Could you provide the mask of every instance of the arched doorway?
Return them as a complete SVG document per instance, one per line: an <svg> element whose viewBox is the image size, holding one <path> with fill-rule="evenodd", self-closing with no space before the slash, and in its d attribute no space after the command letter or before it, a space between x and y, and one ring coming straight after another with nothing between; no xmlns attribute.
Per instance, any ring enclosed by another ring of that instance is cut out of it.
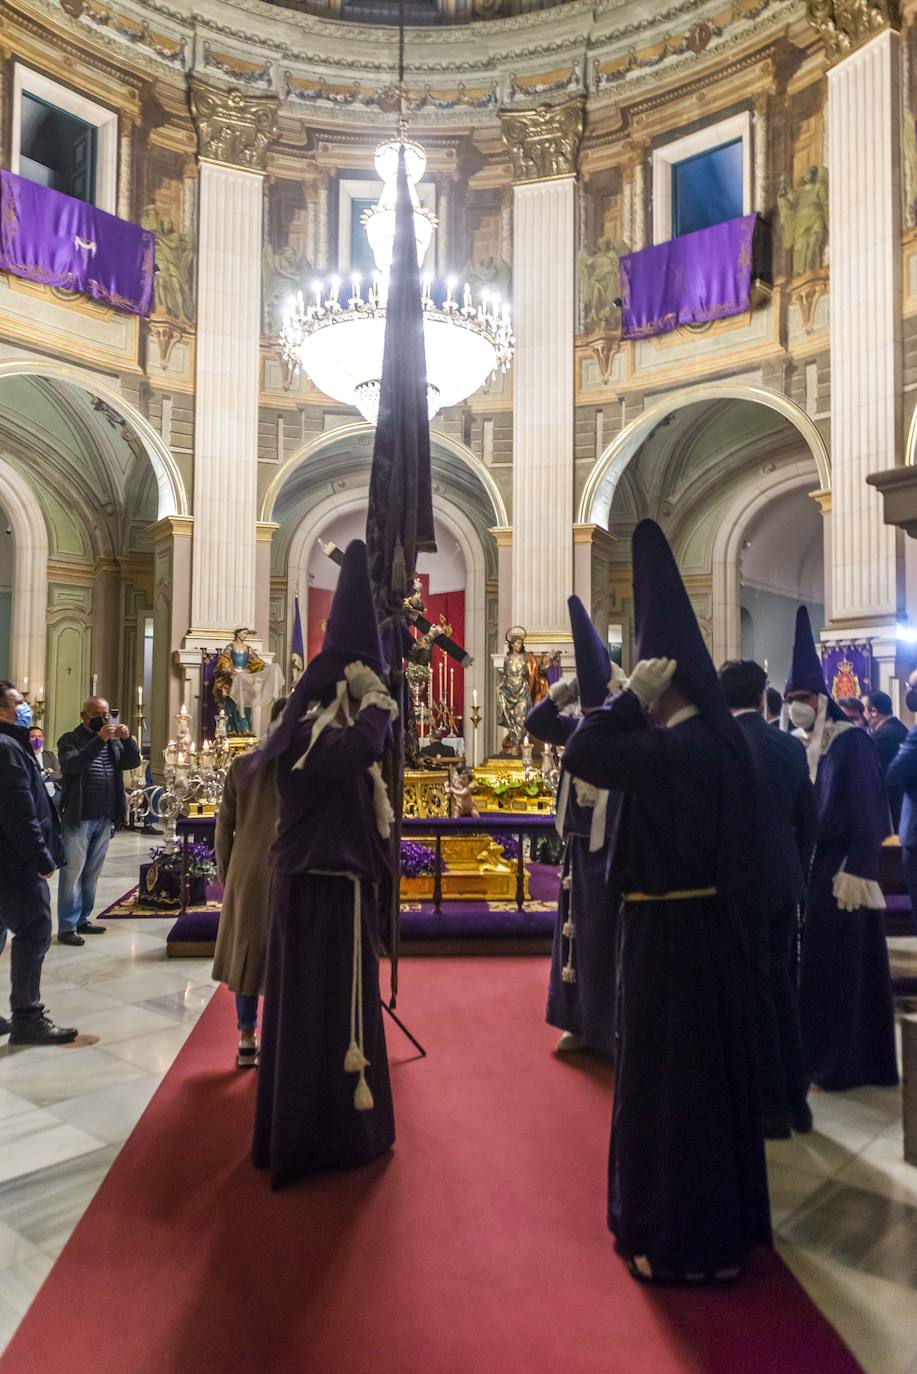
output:
<svg viewBox="0 0 917 1374"><path fill-rule="evenodd" d="M146 738L160 704L152 682L149 652L153 611L154 554L150 528L161 514L188 510L185 490L171 454L147 422L106 383L73 367L32 362L0 363L0 498L11 533L10 626L6 645L11 672L20 687L27 679L34 708L42 694L45 727L50 739L76 724L82 700L93 688L120 707L123 720L135 723L138 687L146 686Z"/></svg>
<svg viewBox="0 0 917 1374"><path fill-rule="evenodd" d="M698 388L654 403L650 422L636 421L609 449L583 496L594 519L601 517L617 538L612 545L610 603L618 608L622 638L627 642L631 630L629 534L637 520L649 514L667 532L715 662L741 653L743 639L778 672L783 660L782 636L800 601L820 606L824 599L824 552L818 507L807 494L824 488L830 476L824 443L812 422L788 402L763 404L756 389ZM743 563L750 527L754 535L754 553Z"/></svg>
<svg viewBox="0 0 917 1374"><path fill-rule="evenodd" d="M281 663L287 663L292 624L294 593L299 589L305 630L308 619L311 571L319 590L330 590L336 578L316 549L318 538L345 539L364 534L373 431L365 424L348 424L324 434L299 451L274 478L262 499L262 518L278 525L272 544L270 646ZM475 659L456 693L467 717L475 690L483 709L481 752L494 747L494 712L486 709L495 691L491 658L496 649L496 546L489 529L507 521L506 508L491 475L464 446L435 432L431 436L434 512L441 551L435 559L421 558L418 571L442 594L462 592L463 624L454 626L455 636ZM456 594L450 604L460 604Z"/></svg>

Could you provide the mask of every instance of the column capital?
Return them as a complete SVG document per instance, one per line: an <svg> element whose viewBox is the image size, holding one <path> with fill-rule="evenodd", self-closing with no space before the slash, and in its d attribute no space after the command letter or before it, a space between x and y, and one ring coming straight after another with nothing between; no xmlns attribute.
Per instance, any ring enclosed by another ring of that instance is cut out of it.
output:
<svg viewBox="0 0 917 1374"><path fill-rule="evenodd" d="M822 39L829 62L839 61L885 28L900 28L900 5L897 0L807 0L807 19Z"/></svg>
<svg viewBox="0 0 917 1374"><path fill-rule="evenodd" d="M572 527L574 545L588 545L607 550L616 539L606 528L597 524L585 522L587 523L574 523Z"/></svg>
<svg viewBox="0 0 917 1374"><path fill-rule="evenodd" d="M180 537L191 538L193 530L193 518L189 516L168 515L147 526L147 530L152 536L154 543L160 542L170 537Z"/></svg>
<svg viewBox="0 0 917 1374"><path fill-rule="evenodd" d="M511 526L496 526L490 528L489 532L494 538L498 548L511 548L513 531Z"/></svg>
<svg viewBox="0 0 917 1374"><path fill-rule="evenodd" d="M499 115L503 138L511 154L514 184L551 180L558 177L575 176L577 172L579 148L583 133L585 97L578 96L559 105L539 107L533 110L501 111Z"/></svg>
<svg viewBox="0 0 917 1374"><path fill-rule="evenodd" d="M263 521L256 522L256 542L259 543L271 544L274 534L280 527L279 523Z"/></svg>
<svg viewBox="0 0 917 1374"><path fill-rule="evenodd" d="M815 501L819 507L820 512L823 517L831 514L832 508L832 496L833 494L831 489L819 489L808 493L809 497Z"/></svg>
<svg viewBox="0 0 917 1374"><path fill-rule="evenodd" d="M197 137L199 158L254 172L264 172L266 165L267 150L278 134L278 98L270 95L255 95L232 88L217 86L193 76L191 80L191 109Z"/></svg>

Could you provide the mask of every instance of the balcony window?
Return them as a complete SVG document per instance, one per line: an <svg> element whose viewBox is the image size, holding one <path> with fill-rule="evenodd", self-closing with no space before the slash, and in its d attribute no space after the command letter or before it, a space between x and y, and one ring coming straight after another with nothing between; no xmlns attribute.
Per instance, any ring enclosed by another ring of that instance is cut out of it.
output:
<svg viewBox="0 0 917 1374"><path fill-rule="evenodd" d="M96 159L96 127L28 93L23 93L21 106L19 174L25 178L89 203L94 203Z"/></svg>
<svg viewBox="0 0 917 1374"><path fill-rule="evenodd" d="M741 216L743 212L743 160L741 139L731 142L684 159L672 166L672 237L683 235Z"/></svg>

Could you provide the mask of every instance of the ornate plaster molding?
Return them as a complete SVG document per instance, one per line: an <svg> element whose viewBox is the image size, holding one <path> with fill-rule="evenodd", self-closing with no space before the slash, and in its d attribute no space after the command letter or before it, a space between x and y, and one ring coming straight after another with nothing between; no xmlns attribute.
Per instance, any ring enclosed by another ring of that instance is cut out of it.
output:
<svg viewBox="0 0 917 1374"><path fill-rule="evenodd" d="M521 183L545 180L555 177L576 174L579 150L583 134L585 98L580 96L559 105L539 107L528 111L500 112L503 138L511 154L514 182Z"/></svg>
<svg viewBox="0 0 917 1374"><path fill-rule="evenodd" d="M886 27L900 28L900 8L898 0L807 0L807 19L822 39L828 59L832 61L840 60Z"/></svg>
<svg viewBox="0 0 917 1374"><path fill-rule="evenodd" d="M266 170L267 150L278 134L278 99L273 95L255 95L232 88L218 87L194 78L191 83L191 106L198 142L198 153L201 158L259 172Z"/></svg>

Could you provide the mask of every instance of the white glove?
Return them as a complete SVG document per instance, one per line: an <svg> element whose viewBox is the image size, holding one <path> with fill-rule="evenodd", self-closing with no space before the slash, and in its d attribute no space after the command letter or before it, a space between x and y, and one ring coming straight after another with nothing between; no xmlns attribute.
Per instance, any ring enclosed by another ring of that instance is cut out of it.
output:
<svg viewBox="0 0 917 1374"><path fill-rule="evenodd" d="M637 697L644 709L648 709L665 691L670 684L677 667L676 660L664 658L642 660L636 665L628 681L629 690Z"/></svg>
<svg viewBox="0 0 917 1374"><path fill-rule="evenodd" d="M611 662L611 675L607 685L609 693L617 693L624 690L628 685L628 679L622 668L615 662Z"/></svg>
<svg viewBox="0 0 917 1374"><path fill-rule="evenodd" d="M578 684L576 678L562 678L552 684L549 690L549 697L559 709L569 705L578 700Z"/></svg>
<svg viewBox="0 0 917 1374"><path fill-rule="evenodd" d="M368 667L360 661L355 661L345 666L344 673L350 694L357 700L361 700L368 692L378 692L388 695L388 688L375 671Z"/></svg>

